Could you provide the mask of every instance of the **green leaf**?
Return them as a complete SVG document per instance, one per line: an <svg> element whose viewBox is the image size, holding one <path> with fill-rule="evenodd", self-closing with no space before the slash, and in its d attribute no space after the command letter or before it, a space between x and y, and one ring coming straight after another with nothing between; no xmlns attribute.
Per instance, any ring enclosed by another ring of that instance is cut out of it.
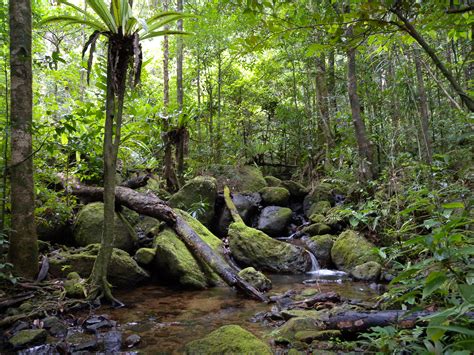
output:
<svg viewBox="0 0 474 355"><path fill-rule="evenodd" d="M446 282L447 278L446 273L444 272L435 271L430 273L425 282L425 286L423 290L423 299L427 297L437 290Z"/></svg>
<svg viewBox="0 0 474 355"><path fill-rule="evenodd" d="M86 2L94 11L101 19L106 25L111 32L116 33L118 32L117 26L111 13L108 7L103 0L86 0Z"/></svg>
<svg viewBox="0 0 474 355"><path fill-rule="evenodd" d="M193 35L193 33L181 31L171 30L165 30L161 31L157 31L148 33L141 38L143 39L147 39L161 36L170 35Z"/></svg>
<svg viewBox="0 0 474 355"><path fill-rule="evenodd" d="M466 302L474 304L474 285L463 284L459 284L458 287L461 294L461 295Z"/></svg>
<svg viewBox="0 0 474 355"><path fill-rule="evenodd" d="M65 146L68 144L68 135L66 133L62 133L60 139L61 137L61 144Z"/></svg>
<svg viewBox="0 0 474 355"><path fill-rule="evenodd" d="M441 325L437 325L433 326L429 325L431 326L428 326L428 331L431 329L436 330L440 330L444 332L449 331L458 333L470 336L474 336L474 330L467 328L459 326L451 326L447 325L445 326Z"/></svg>
<svg viewBox="0 0 474 355"><path fill-rule="evenodd" d="M446 209L450 209L465 208L465 206L463 202L450 202L452 203L443 204L442 207Z"/></svg>
<svg viewBox="0 0 474 355"><path fill-rule="evenodd" d="M54 16L48 17L44 19L40 22L40 26L45 25L51 23L61 22L65 22L66 25L79 24L85 25L90 27L95 30L102 32L106 32L108 30L103 24L98 21L85 20L84 18L74 16L64 15Z"/></svg>

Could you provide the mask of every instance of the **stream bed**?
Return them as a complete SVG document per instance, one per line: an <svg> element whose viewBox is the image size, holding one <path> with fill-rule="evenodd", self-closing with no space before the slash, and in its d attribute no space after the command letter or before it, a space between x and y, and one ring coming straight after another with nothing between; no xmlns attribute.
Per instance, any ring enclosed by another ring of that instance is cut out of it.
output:
<svg viewBox="0 0 474 355"><path fill-rule="evenodd" d="M252 322L251 319L256 313L270 310L270 305L247 299L238 294L227 286L222 286L200 291L176 290L157 285L146 285L132 290L117 292L116 296L128 307L117 309L100 309L119 323L118 329L122 332L124 338L132 334L138 334L141 338L140 343L133 348L133 352L154 353L182 353L186 343L205 336L212 331L224 325L237 324L250 331L262 339L268 340L268 335L273 329L270 325L260 322ZM335 291L344 299L369 302L374 300L378 293L367 284L345 280L323 272L324 276L316 274L294 275L269 275L274 285L269 295L283 293L291 289L300 292L306 289L315 288L319 292ZM302 282L311 279L309 283Z"/></svg>

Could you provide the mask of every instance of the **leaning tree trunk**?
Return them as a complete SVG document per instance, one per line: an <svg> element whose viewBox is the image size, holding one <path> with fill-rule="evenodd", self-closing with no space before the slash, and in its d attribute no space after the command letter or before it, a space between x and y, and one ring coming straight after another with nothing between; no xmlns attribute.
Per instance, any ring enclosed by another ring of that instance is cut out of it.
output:
<svg viewBox="0 0 474 355"><path fill-rule="evenodd" d="M352 119L355 131L359 154L360 164L360 174L363 181L371 180L374 176L373 159L371 145L367 137L365 124L361 115L361 110L359 97L357 91L356 62L356 48L352 46L347 50L348 62L348 91L350 104L352 112ZM352 28L349 26L348 33L350 37L352 34Z"/></svg>
<svg viewBox="0 0 474 355"><path fill-rule="evenodd" d="M253 287L244 280L218 255L201 238L188 224L183 218L175 213L174 210L154 195L143 194L126 187L119 186L115 188L115 194L116 202L141 214L156 218L166 223L175 231L178 236L187 246L195 257L206 264L214 271L229 285L238 289L253 298L262 301L267 302L268 298ZM91 201L99 201L103 199L103 193L104 189L96 187L88 187L73 183L70 187L73 194L80 197L84 197Z"/></svg>
<svg viewBox="0 0 474 355"><path fill-rule="evenodd" d="M10 28L10 52L11 74L11 164L10 168L11 180L11 222L10 243L8 257L9 261L14 265L14 274L23 277L33 279L38 271L38 250L34 214L35 205L34 194L32 141L32 55L31 51L32 43L31 4L30 0L16 0L9 3Z"/></svg>

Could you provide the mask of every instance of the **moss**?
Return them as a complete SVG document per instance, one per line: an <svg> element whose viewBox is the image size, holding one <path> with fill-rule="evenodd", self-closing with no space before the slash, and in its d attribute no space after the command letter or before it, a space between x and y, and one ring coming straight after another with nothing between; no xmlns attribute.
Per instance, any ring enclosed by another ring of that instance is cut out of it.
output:
<svg viewBox="0 0 474 355"><path fill-rule="evenodd" d="M287 227L291 219L292 215L292 210L286 207L268 206L263 209L259 218L258 224L257 228L272 237L279 237L287 232Z"/></svg>
<svg viewBox="0 0 474 355"><path fill-rule="evenodd" d="M229 243L234 258L243 265L248 266L252 266L258 269L276 272L294 273L301 272L305 272L309 265L309 261L303 248L273 239L261 231L249 227L242 223L232 223L229 228Z"/></svg>
<svg viewBox="0 0 474 355"><path fill-rule="evenodd" d="M295 340L296 333L303 331L316 331L320 330L318 326L317 318L302 316L304 317L295 317L290 319L282 326L273 333L273 335L285 338L291 341Z"/></svg>
<svg viewBox="0 0 474 355"><path fill-rule="evenodd" d="M79 280L81 279L80 275L76 272L71 272L67 274L67 279L70 280Z"/></svg>
<svg viewBox="0 0 474 355"><path fill-rule="evenodd" d="M165 228L155 237L154 244L156 251L156 255L153 263L153 267L159 270L159 274L169 281L173 281L185 287L201 289L215 284L220 279L217 275L211 271L207 265L202 265L192 254L171 228ZM208 244L214 251L219 251L222 245L222 241L215 236L203 225L184 211L176 210L177 213L190 225L206 244Z"/></svg>
<svg viewBox="0 0 474 355"><path fill-rule="evenodd" d="M312 236L307 244L308 248L316 257L321 267L326 268L331 265L331 252L334 242L335 236L328 234L323 234L325 235Z"/></svg>
<svg viewBox="0 0 474 355"><path fill-rule="evenodd" d="M185 350L186 354L268 354L272 354L270 347L251 333L237 325L228 325L219 328L203 338L191 342L186 345Z"/></svg>
<svg viewBox="0 0 474 355"><path fill-rule="evenodd" d="M142 193L148 193L150 192L154 194L158 197L163 200L168 200L171 196L166 190L162 188L160 184L156 179L152 178L151 177L148 181L146 186L142 187L137 190L138 191Z"/></svg>
<svg viewBox="0 0 474 355"><path fill-rule="evenodd" d="M302 232L311 236L327 234L331 232L331 227L325 224L321 223L315 223L310 225L303 228Z"/></svg>
<svg viewBox="0 0 474 355"><path fill-rule="evenodd" d="M264 178L266 182L269 187L277 187L281 186L281 184L282 180L273 176L265 176Z"/></svg>
<svg viewBox="0 0 474 355"><path fill-rule="evenodd" d="M209 226L214 216L214 207L217 194L217 182L215 178L208 176L198 176L187 183L176 193L170 198L168 202L172 207L189 211L191 210L196 211L197 219L205 224Z"/></svg>
<svg viewBox="0 0 474 355"><path fill-rule="evenodd" d="M40 344L44 342L47 338L47 334L46 330L42 329L28 329L26 330L22 330L17 333L8 340L8 342L12 347L16 349L23 348L29 345Z"/></svg>
<svg viewBox="0 0 474 355"><path fill-rule="evenodd" d="M64 251L50 258L50 273L55 277L64 277L72 271L76 272L83 278L89 277L93 267L100 245L98 244L93 244L83 248L70 251ZM137 284L144 281L149 278L148 273L144 270L132 259L128 253L120 249L114 248L112 254L108 272L108 277L109 281L113 286L125 288L132 287Z"/></svg>
<svg viewBox="0 0 474 355"><path fill-rule="evenodd" d="M289 191L285 188L281 187L265 187L260 191L262 198L263 202L267 205L282 206L287 206L289 201L290 195Z"/></svg>
<svg viewBox="0 0 474 355"><path fill-rule="evenodd" d="M78 215L74 228L74 237L75 243L79 246L86 246L91 244L100 243L103 229L103 202L97 202L85 205ZM114 247L124 250L129 251L133 249L135 243L138 239L130 224L124 219L115 214L114 227Z"/></svg>
<svg viewBox="0 0 474 355"><path fill-rule="evenodd" d="M208 172L217 179L219 188L221 191L226 184L233 191L246 192L251 193L260 191L263 188L267 186L267 184L259 168L255 166L244 165L244 166L214 165L208 168Z"/></svg>
<svg viewBox="0 0 474 355"><path fill-rule="evenodd" d="M309 310L296 309L292 310L282 310L281 315L287 320L293 318L301 317L306 318L311 318L316 319L320 316L321 312L319 311L313 310Z"/></svg>
<svg viewBox="0 0 474 355"><path fill-rule="evenodd" d="M325 221L325 216L321 214L319 214L313 213L309 218L312 224L313 223L324 223Z"/></svg>
<svg viewBox="0 0 474 355"><path fill-rule="evenodd" d="M351 230L347 230L339 235L334 244L331 251L331 256L332 260L338 269L348 272L356 266L371 261L378 261L379 259L377 255L372 252L374 246L359 234Z"/></svg>
<svg viewBox="0 0 474 355"><path fill-rule="evenodd" d="M139 248L135 254L134 258L137 262L139 264L145 266L149 265L154 259L155 257L156 252L155 248Z"/></svg>
<svg viewBox="0 0 474 355"><path fill-rule="evenodd" d="M382 269L381 265L374 261L370 261L363 264L357 266L352 270L351 274L356 280L367 281L377 281L379 280Z"/></svg>
<svg viewBox="0 0 474 355"><path fill-rule="evenodd" d="M86 297L87 293L86 292L85 284L85 280L80 278L81 279L69 279L64 282L64 288L68 297L73 298L81 299Z"/></svg>
<svg viewBox="0 0 474 355"><path fill-rule="evenodd" d="M264 292L269 290L272 288L272 284L270 280L262 273L256 270L252 267L248 267L240 271L238 275L258 290Z"/></svg>
<svg viewBox="0 0 474 355"><path fill-rule="evenodd" d="M311 343L315 340L328 340L332 338L336 338L341 336L341 332L338 330L326 330L314 331L310 330L308 331L300 331L295 334L295 339L306 343Z"/></svg>
<svg viewBox="0 0 474 355"><path fill-rule="evenodd" d="M311 204L310 208L308 209L306 213L308 216L312 216L314 214L319 214L324 215L328 212L331 207L331 205L329 201L323 200Z"/></svg>
<svg viewBox="0 0 474 355"><path fill-rule="evenodd" d="M134 227L137 234L142 235L148 235L154 227L159 226L161 222L157 219L152 217L146 216L144 216Z"/></svg>
<svg viewBox="0 0 474 355"><path fill-rule="evenodd" d="M307 195L309 191L310 190L301 184L301 183L290 180L286 180L281 182L281 186L287 188L289 191L292 198L301 199Z"/></svg>

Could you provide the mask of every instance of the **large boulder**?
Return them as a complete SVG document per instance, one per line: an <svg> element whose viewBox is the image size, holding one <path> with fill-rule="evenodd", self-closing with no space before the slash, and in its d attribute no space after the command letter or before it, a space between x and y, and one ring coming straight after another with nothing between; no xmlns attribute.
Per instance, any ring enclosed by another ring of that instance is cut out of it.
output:
<svg viewBox="0 0 474 355"><path fill-rule="evenodd" d="M290 195L289 191L283 187L264 187L260 192L264 204L268 206L288 206Z"/></svg>
<svg viewBox="0 0 474 355"><path fill-rule="evenodd" d="M302 185L301 183L290 180L286 180L281 182L281 186L287 188L290 193L291 197L298 200L302 199L308 194L309 190L309 189Z"/></svg>
<svg viewBox="0 0 474 355"><path fill-rule="evenodd" d="M272 286L271 280L267 278L264 274L258 271L252 267L248 267L243 269L239 272L239 276L241 277L250 284L258 290L264 292L270 290Z"/></svg>
<svg viewBox="0 0 474 355"><path fill-rule="evenodd" d="M276 177L272 176L265 176L264 178L267 183L268 186L271 187L277 187L281 186L282 180Z"/></svg>
<svg viewBox="0 0 474 355"><path fill-rule="evenodd" d="M284 207L272 206L268 206L263 209L259 218L257 228L272 237L280 237L285 235L292 216L292 210L288 208Z"/></svg>
<svg viewBox="0 0 474 355"><path fill-rule="evenodd" d="M368 241L362 236L356 232L351 230L347 230L339 235L334 244L331 251L331 257L333 262L339 270L342 270L350 273L355 266L371 261L379 262L379 257L375 254L373 252L374 245Z"/></svg>
<svg viewBox="0 0 474 355"><path fill-rule="evenodd" d="M272 352L269 346L254 335L248 331L237 325L227 325L217 329L205 337L191 342L186 345L185 350L186 354L238 354L257 354L261 355L266 354L272 355Z"/></svg>
<svg viewBox="0 0 474 355"><path fill-rule="evenodd" d="M307 217L311 217L314 214L320 214L324 215L328 212L331 207L331 203L330 202L325 200L322 200L311 204L310 208L305 208L304 211Z"/></svg>
<svg viewBox="0 0 474 355"><path fill-rule="evenodd" d="M180 209L192 212L201 223L208 225L210 224L214 216L214 208L217 195L217 182L215 178L208 176L198 176L186 183L178 192L171 196L168 202L171 207Z"/></svg>
<svg viewBox="0 0 474 355"><path fill-rule="evenodd" d="M302 273L309 269L311 262L308 254L303 248L276 240L270 237L263 232L247 226L241 222L235 222L230 225L229 230L229 243L230 249L235 260L240 264L246 266L252 266L258 269L272 272L289 273Z"/></svg>
<svg viewBox="0 0 474 355"><path fill-rule="evenodd" d="M137 191L143 193L151 193L163 200L168 200L171 196L165 189L161 187L160 183L154 178L150 178L145 186L139 188Z"/></svg>
<svg viewBox="0 0 474 355"><path fill-rule="evenodd" d="M314 236L310 238L306 241L306 245L309 250L315 255L322 269L323 268L327 268L331 266L331 252L334 242L334 236L328 234L322 235Z"/></svg>
<svg viewBox="0 0 474 355"><path fill-rule="evenodd" d="M64 277L72 271L76 272L83 278L88 278L91 272L100 247L100 244L93 244L86 247L68 251L63 251L54 254L49 258L50 272L53 277ZM125 288L132 287L148 279L150 275L143 269L132 259L128 253L120 249L114 248L108 270L108 280L114 287Z"/></svg>
<svg viewBox="0 0 474 355"><path fill-rule="evenodd" d="M370 282L379 280L381 274L382 268L380 264L374 261L370 261L357 266L352 270L351 275L357 280Z"/></svg>
<svg viewBox="0 0 474 355"><path fill-rule="evenodd" d="M214 165L208 168L207 174L208 173L216 178L218 182L219 190L222 190L224 186L228 186L233 191L252 193L260 191L260 190L268 185L258 167L250 165L237 166L223 165Z"/></svg>
<svg viewBox="0 0 474 355"><path fill-rule="evenodd" d="M323 223L314 223L312 224L307 226L302 229L302 232L309 235L309 236L322 235L327 234L331 232L331 227Z"/></svg>
<svg viewBox="0 0 474 355"><path fill-rule="evenodd" d="M218 276L214 274L208 266L203 264L196 259L185 245L172 229L165 228L158 232L154 239L155 257L151 265L152 272L156 273L166 280L175 283L184 287L200 289L215 285L219 280ZM201 238L206 243L214 250L218 252L222 245L222 241L215 236L203 225L184 211L177 211Z"/></svg>
<svg viewBox="0 0 474 355"><path fill-rule="evenodd" d="M26 329L20 331L11 337L8 342L11 347L15 349L20 349L29 346L37 344L41 344L45 342L48 334L47 334L46 330L42 329Z"/></svg>
<svg viewBox="0 0 474 355"><path fill-rule="evenodd" d="M76 245L82 247L101 242L103 227L104 215L103 210L104 206L102 202L96 202L87 205L82 208L77 217L74 227L74 240ZM128 251L132 251L137 241L136 233L124 213L120 216L115 212L114 227L114 238L113 247ZM134 214L129 213L131 217Z"/></svg>

